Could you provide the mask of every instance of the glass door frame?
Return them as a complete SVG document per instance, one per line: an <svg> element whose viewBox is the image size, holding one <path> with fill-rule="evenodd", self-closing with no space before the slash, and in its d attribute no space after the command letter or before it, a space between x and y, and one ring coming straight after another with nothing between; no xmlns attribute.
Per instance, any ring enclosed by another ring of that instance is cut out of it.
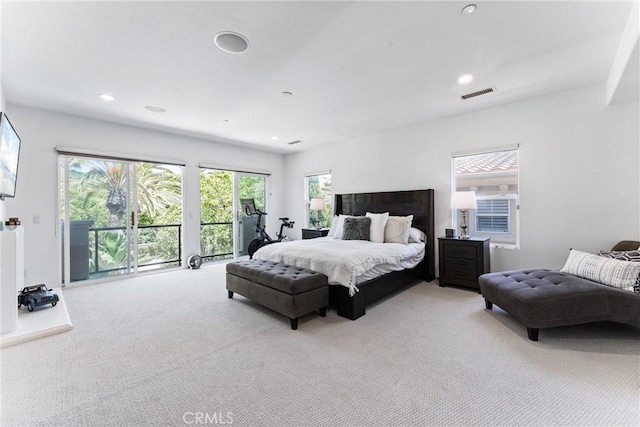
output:
<svg viewBox="0 0 640 427"><path fill-rule="evenodd" d="M270 203L269 191L270 175L256 172L247 172L235 171L233 174L233 228L233 259L236 260L248 256L248 254L241 254L241 246L243 242L240 242L241 219L242 215L240 203L240 198L241 198L239 185L241 177L249 176L250 177L262 178L264 181L264 185L263 189L264 193L264 206L262 207L267 213L269 210L269 201ZM268 217L264 217L265 224ZM245 252L248 248L244 248Z"/></svg>
<svg viewBox="0 0 640 427"><path fill-rule="evenodd" d="M60 157L64 160L63 174L64 184L64 216L60 215L60 200L63 196L58 193L58 213L65 225L63 229L63 243L61 253L64 263L60 263L62 270L59 277L63 280L62 287L70 287L104 281L117 280L127 277L138 275L138 227L136 213L132 207L137 205L137 191L133 191L137 188L137 175L134 168L138 162L133 160L115 159L93 155L58 153L57 158L57 171L60 167ZM126 195L127 195L125 228L126 246L126 266L123 274L94 279L71 281L71 252L70 199L70 181L69 177L70 161L74 157L100 161L116 162L126 165Z"/></svg>

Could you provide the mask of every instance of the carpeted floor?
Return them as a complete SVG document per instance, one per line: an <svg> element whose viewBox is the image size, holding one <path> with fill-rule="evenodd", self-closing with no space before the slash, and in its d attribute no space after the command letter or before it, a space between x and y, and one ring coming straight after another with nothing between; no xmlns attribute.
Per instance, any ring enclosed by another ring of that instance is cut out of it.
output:
<svg viewBox="0 0 640 427"><path fill-rule="evenodd" d="M528 341L525 329L502 310L486 311L481 296L469 290L439 287L434 283L421 283L368 309L366 316L356 321L345 320L329 310L326 319L313 314L302 319L298 331L291 330L287 319L237 296L229 301L224 285L224 264L194 270L182 270L63 291L74 330L1 350L1 425L108 425L121 426L154 425L322 426L523 425L640 425L640 329L608 323L542 330L539 342Z"/></svg>

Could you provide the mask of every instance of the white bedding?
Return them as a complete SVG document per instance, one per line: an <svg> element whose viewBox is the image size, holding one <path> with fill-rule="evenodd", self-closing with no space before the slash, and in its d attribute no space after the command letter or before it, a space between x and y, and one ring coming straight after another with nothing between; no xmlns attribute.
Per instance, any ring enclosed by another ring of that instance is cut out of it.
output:
<svg viewBox="0 0 640 427"><path fill-rule="evenodd" d="M425 243L411 243L407 245L396 243L376 243L360 240L343 240L330 237L300 240L267 245L261 248L253 255L255 259L263 260L292 265L317 271L327 275L329 284L339 284L349 288L350 295L354 295L358 290L356 285L386 273L414 267L424 258L425 250Z"/></svg>

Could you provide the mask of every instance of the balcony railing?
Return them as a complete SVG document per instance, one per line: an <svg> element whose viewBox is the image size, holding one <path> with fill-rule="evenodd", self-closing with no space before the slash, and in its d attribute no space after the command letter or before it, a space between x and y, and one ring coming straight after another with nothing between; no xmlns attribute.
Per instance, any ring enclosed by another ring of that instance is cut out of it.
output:
<svg viewBox="0 0 640 427"><path fill-rule="evenodd" d="M171 224L169 225L138 225L138 269L149 269L159 266L182 266L182 224ZM89 272L90 276L102 276L128 269L128 255L126 239L126 227L89 227L90 261L90 267Z"/></svg>
<svg viewBox="0 0 640 427"><path fill-rule="evenodd" d="M201 223L201 256L203 260L219 260L233 258L233 222L208 222L206 223Z"/></svg>
<svg viewBox="0 0 640 427"><path fill-rule="evenodd" d="M182 224L170 224L168 225L138 225L138 269L150 269L160 266L182 266ZM103 276L127 270L126 227L89 227L90 263L89 273L90 277ZM201 255L204 260L217 260L233 258L233 222L209 222L201 224Z"/></svg>

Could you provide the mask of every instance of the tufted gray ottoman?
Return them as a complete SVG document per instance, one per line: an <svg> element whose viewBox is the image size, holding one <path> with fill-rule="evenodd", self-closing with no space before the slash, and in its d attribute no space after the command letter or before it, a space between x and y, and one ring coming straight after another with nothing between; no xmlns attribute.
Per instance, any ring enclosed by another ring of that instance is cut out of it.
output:
<svg viewBox="0 0 640 427"><path fill-rule="evenodd" d="M530 340L537 341L540 328L546 328L573 325L598 321L612 321L640 327L640 294L619 289L557 271L542 269L528 269L484 274L479 277L479 284L487 309L491 310L494 303L525 325Z"/></svg>
<svg viewBox="0 0 640 427"><path fill-rule="evenodd" d="M230 263L226 265L226 286L229 298L233 298L233 294L237 293L251 300L290 318L291 328L297 329L299 317L318 310L322 317L326 316L326 308L329 302L328 289L328 279L326 275L310 270L288 265L259 260L249 260Z"/></svg>

